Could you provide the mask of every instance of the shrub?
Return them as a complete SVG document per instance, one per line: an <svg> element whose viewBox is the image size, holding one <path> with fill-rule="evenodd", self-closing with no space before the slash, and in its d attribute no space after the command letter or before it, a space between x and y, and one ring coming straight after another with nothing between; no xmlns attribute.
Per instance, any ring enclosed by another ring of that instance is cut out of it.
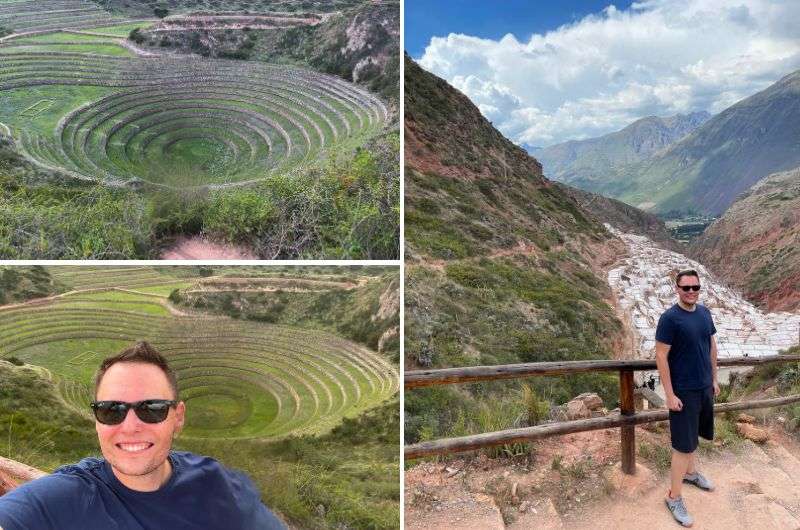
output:
<svg viewBox="0 0 800 530"><path fill-rule="evenodd" d="M145 42L146 38L139 28L135 28L129 32L129 39L137 44L142 44Z"/></svg>

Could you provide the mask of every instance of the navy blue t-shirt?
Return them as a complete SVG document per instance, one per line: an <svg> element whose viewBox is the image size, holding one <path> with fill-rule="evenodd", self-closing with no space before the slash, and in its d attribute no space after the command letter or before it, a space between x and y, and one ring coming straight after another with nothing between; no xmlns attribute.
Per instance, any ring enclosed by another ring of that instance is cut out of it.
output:
<svg viewBox="0 0 800 530"><path fill-rule="evenodd" d="M687 311L676 304L661 315L656 332L657 341L671 346L668 355L668 362L673 390L699 390L712 386L712 372L710 354L711 337L716 331L710 311L704 305L696 304L694 311Z"/></svg>
<svg viewBox="0 0 800 530"><path fill-rule="evenodd" d="M185 452L172 452L169 457L172 464L172 476L160 489L152 492L140 492L129 489L117 479L108 463L104 459L86 458L78 463L61 467L52 474L23 485L0 498L0 526L5 530L145 530L235 530L286 529L285 525L261 503L259 492L244 474L226 468L214 459Z"/></svg>

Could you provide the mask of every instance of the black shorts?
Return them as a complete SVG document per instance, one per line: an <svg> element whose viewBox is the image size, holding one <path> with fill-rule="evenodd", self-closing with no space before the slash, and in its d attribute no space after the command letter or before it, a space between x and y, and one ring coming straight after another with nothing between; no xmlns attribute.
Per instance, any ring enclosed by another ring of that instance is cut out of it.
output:
<svg viewBox="0 0 800 530"><path fill-rule="evenodd" d="M698 445L698 435L708 440L712 440L714 436L714 414L713 409L714 403L713 386L700 390L675 390L675 394L683 403L682 411L674 411L670 410L669 414L671 438L671 444L674 450L684 453L691 453L695 451Z"/></svg>

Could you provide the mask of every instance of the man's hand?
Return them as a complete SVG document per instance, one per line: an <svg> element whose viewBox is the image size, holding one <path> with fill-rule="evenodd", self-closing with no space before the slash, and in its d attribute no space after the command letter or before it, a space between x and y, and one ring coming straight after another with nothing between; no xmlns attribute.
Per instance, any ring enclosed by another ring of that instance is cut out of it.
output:
<svg viewBox="0 0 800 530"><path fill-rule="evenodd" d="M720 393L720 389L719 385L717 381L713 381L713 389L714 395L715 397L719 395Z"/></svg>
<svg viewBox="0 0 800 530"><path fill-rule="evenodd" d="M668 409L674 411L681 411L683 406L682 402L676 395L672 394L673 395L667 396L667 405Z"/></svg>

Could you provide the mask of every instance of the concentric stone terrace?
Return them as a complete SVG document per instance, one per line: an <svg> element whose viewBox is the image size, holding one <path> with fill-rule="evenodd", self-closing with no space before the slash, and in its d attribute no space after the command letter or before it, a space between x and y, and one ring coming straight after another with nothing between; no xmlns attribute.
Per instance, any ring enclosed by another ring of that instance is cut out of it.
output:
<svg viewBox="0 0 800 530"><path fill-rule="evenodd" d="M374 352L330 333L206 316L181 316L171 313L163 297L128 291L110 290L76 293L39 303L0 308L0 356L12 355L32 364L43 366L52 373L66 402L77 411L88 416L88 402L91 398L91 375L102 358L137 340L149 340L166 355L177 372L182 397L187 403L187 435L199 437L276 437L290 434L323 432L340 422L343 417L352 416L383 401L398 392L398 376L394 367Z"/></svg>
<svg viewBox="0 0 800 530"><path fill-rule="evenodd" d="M63 114L51 131L33 128L23 116L4 117L0 113L0 120L10 125L27 155L42 166L60 169L77 177L117 184L141 181L167 186L226 185L256 181L279 171L285 173L317 162L336 150L363 145L365 138L381 129L388 112L379 99L341 79L300 68L239 61L154 57L117 57L55 52L17 53L4 53L0 69L0 99L4 92L62 87L96 87L102 97L63 109Z"/></svg>

